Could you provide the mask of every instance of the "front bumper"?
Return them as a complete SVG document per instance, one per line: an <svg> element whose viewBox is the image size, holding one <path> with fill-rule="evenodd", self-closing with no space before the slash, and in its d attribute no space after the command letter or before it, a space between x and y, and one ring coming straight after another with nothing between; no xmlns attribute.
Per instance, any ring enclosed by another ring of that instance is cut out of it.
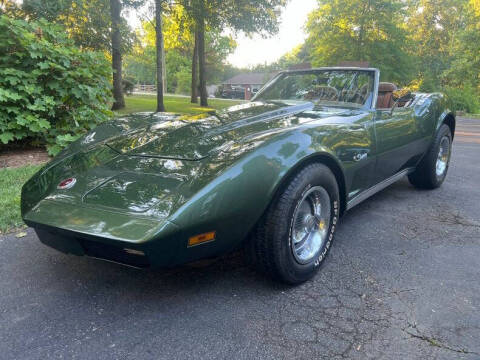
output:
<svg viewBox="0 0 480 360"><path fill-rule="evenodd" d="M23 215L23 220L29 225L33 227L37 224L43 224L55 228L64 229L83 234L138 244L149 241L165 227L168 222L157 218L143 217L96 208L50 200L41 200L34 208Z"/></svg>
<svg viewBox="0 0 480 360"><path fill-rule="evenodd" d="M83 234L74 233L59 229L51 228L36 224L34 228L38 237L42 243L63 253L79 256L87 256L138 268L147 268L152 266L151 255L149 255L148 247L141 245L131 246L131 244L94 237Z"/></svg>
<svg viewBox="0 0 480 360"><path fill-rule="evenodd" d="M33 209L25 214L23 218L26 224L34 228L40 240L44 244L64 253L80 256L89 256L140 268L170 266L174 263L180 249L177 226L168 221L143 217L136 217L104 210L72 205L53 201L43 200Z"/></svg>
<svg viewBox="0 0 480 360"><path fill-rule="evenodd" d="M179 244L177 236L169 237L154 238L150 241L136 244L134 243L111 239L83 233L57 228L42 224L28 222L29 226L33 227L40 241L44 244L63 253L79 256L86 256L117 263L138 268L149 268L168 267L176 265L179 249Z"/></svg>
<svg viewBox="0 0 480 360"><path fill-rule="evenodd" d="M225 253L234 249L240 244L243 238L241 234L232 233L231 223L236 219L228 219L224 222L216 219L200 224L196 223L190 226L180 226L168 220L114 212L102 209L69 204L50 200L42 200L31 210L26 212L23 216L25 223L35 229L41 242L64 253L82 256L89 256L136 267L170 267ZM189 246L188 242L191 237L206 233L216 231L216 239L197 246Z"/></svg>

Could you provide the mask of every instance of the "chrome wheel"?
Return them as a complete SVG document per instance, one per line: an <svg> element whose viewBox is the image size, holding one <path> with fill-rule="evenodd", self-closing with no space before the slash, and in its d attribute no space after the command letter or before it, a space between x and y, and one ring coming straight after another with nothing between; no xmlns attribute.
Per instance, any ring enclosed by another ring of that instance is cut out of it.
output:
<svg viewBox="0 0 480 360"><path fill-rule="evenodd" d="M450 139L448 136L444 136L441 141L438 155L436 165L436 172L437 178L440 178L445 175L446 171L447 170L450 157Z"/></svg>
<svg viewBox="0 0 480 360"><path fill-rule="evenodd" d="M291 244L293 254L295 258L299 263L304 264L311 262L317 256L327 239L331 216L331 207L330 196L322 186L314 187L307 191L297 206L294 213L292 231L291 235L292 239Z"/></svg>

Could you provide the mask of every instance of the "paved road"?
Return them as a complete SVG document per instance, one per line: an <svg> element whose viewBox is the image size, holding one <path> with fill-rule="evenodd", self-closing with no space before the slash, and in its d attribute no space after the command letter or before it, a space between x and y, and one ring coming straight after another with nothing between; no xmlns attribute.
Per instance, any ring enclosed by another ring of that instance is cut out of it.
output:
<svg viewBox="0 0 480 360"><path fill-rule="evenodd" d="M274 284L246 268L238 255L231 255L201 268L185 267L169 271L144 272L90 259L65 256L41 245L31 231L25 238L0 237L0 359L37 359L60 358L96 359L255 359L259 358L272 359L480 359L480 121L463 119L459 123L450 175L442 189L431 192L414 190L405 179L352 210L342 221L331 255L320 274L312 281L294 288Z"/></svg>

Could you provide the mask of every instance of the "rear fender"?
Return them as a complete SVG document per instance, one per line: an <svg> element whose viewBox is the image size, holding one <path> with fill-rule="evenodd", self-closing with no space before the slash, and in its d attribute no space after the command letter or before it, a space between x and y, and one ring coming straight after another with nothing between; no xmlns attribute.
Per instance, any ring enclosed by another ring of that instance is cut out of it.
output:
<svg viewBox="0 0 480 360"><path fill-rule="evenodd" d="M436 123L434 135L437 133L442 125L445 124L450 127L452 133L452 137L454 136L456 127L456 117L454 112L448 109L446 96L442 94L438 94L438 100L436 103L437 109L435 109L438 116Z"/></svg>
<svg viewBox="0 0 480 360"><path fill-rule="evenodd" d="M454 114L454 113L447 109L445 109L441 114L437 122L436 129L436 133L444 123L445 124L450 128L452 134L452 138L453 138L455 134L456 124L456 118Z"/></svg>

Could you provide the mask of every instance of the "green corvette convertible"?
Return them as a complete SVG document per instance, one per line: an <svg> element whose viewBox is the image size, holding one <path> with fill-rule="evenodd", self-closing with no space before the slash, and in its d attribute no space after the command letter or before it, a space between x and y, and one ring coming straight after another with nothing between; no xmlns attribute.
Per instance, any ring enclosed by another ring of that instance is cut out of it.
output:
<svg viewBox="0 0 480 360"><path fill-rule="evenodd" d="M455 127L455 117L446 107L446 100L442 94L421 94L397 89L394 84L380 82L378 69L344 68L320 68L311 70L282 72L266 85L251 102L204 115L188 116L166 113L141 113L117 119L100 126L62 152L23 186L21 208L24 221L34 229L43 243L65 253L102 259L136 267L170 267L244 248L246 256L257 268L279 280L292 284L304 282L316 273L326 258L341 216L348 210L406 175L415 187L427 189L437 189L444 181L448 170Z"/></svg>

